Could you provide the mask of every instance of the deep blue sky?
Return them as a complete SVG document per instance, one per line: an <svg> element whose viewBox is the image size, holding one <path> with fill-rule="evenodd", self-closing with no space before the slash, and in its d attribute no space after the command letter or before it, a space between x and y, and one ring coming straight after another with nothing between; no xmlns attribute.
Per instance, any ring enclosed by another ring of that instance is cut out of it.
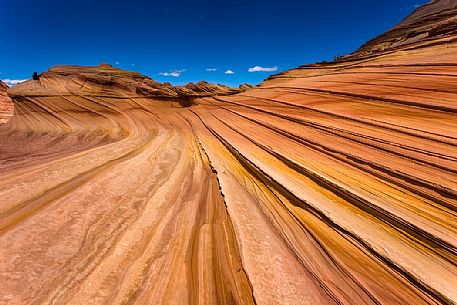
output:
<svg viewBox="0 0 457 305"><path fill-rule="evenodd" d="M151 1L139 0L0 0L0 79L19 79L30 78L33 71L46 71L51 65L62 64L95 65L101 63L110 63L121 68L140 72L160 81L168 81L177 84L204 79L209 81L234 85L246 82L257 84L272 72L247 72L253 66L278 67L280 71L308 63L332 59L334 55L350 53L366 41L387 30L413 11L415 5L425 4L428 0L278 0L235 1L185 0ZM179 77L158 75L176 70L184 70ZM206 68L218 68L216 72L207 72ZM235 74L224 74L229 68Z"/></svg>

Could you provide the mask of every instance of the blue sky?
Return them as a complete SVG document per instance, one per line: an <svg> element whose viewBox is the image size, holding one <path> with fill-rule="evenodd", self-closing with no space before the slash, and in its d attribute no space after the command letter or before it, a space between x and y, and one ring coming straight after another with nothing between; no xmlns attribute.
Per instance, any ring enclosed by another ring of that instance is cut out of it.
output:
<svg viewBox="0 0 457 305"><path fill-rule="evenodd" d="M159 81L168 81L174 84L182 84L192 81L204 80L236 86L243 83L257 84L271 74L308 63L332 59L334 55L350 53L366 41L387 30L413 11L415 6L425 4L427 0L312 0L264 0L248 1L170 0L166 1L120 0L0 0L0 79L29 79L34 71L41 72L56 64L96 65L100 63L109 63L120 68L139 72Z"/></svg>

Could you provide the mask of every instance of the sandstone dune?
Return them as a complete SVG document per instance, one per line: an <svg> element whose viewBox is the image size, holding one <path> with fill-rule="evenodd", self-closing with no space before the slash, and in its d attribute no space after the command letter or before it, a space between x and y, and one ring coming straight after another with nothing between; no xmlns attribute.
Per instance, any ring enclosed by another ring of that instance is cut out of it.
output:
<svg viewBox="0 0 457 305"><path fill-rule="evenodd" d="M340 61L303 66L271 77L259 86L238 90L203 82L180 87L157 83L145 76L104 65L95 67L57 66L40 75L40 79L28 81L7 90L14 103L14 116L0 130L0 304L457 304L457 72L457 41L452 27L443 35L369 55L358 53ZM436 5L432 15L454 8L453 1L441 0L425 6ZM424 8L408 20L422 20Z"/></svg>

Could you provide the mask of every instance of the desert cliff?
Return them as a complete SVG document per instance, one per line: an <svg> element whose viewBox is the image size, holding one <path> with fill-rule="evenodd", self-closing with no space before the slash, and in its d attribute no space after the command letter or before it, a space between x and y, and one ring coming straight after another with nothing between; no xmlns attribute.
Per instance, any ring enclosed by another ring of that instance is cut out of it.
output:
<svg viewBox="0 0 457 305"><path fill-rule="evenodd" d="M457 304L457 86L457 33L448 12L455 12L455 1L439 0L418 9L390 33L340 61L303 66L272 76L259 86L238 91L228 87L202 82L179 87L158 83L143 75L103 65L95 67L57 66L40 75L39 80L30 80L7 90L14 103L14 116L0 130L0 304L378 304ZM430 31L438 23L448 25L444 34L425 37L390 48L392 41L404 41L394 33ZM436 16L426 25L416 21L431 15Z"/></svg>

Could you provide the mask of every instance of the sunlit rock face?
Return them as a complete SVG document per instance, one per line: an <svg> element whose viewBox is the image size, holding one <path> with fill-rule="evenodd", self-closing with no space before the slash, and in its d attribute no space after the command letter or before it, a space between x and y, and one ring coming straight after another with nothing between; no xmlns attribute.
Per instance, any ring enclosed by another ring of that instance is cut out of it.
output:
<svg viewBox="0 0 457 305"><path fill-rule="evenodd" d="M457 302L457 123L457 44L450 35L432 40L428 39L369 58L355 56L338 62L303 66L271 77L261 85L236 94L232 89L200 82L183 88L159 83L137 73L119 70L107 65L95 67L56 67L8 91L15 104L14 116L0 130L0 304L452 304Z"/></svg>
<svg viewBox="0 0 457 305"><path fill-rule="evenodd" d="M11 99L9 98L7 93L8 87L6 84L1 81L0 82L0 125L4 124L5 123L10 119L13 114L14 105L13 104Z"/></svg>
<svg viewBox="0 0 457 305"><path fill-rule="evenodd" d="M380 52L392 50L419 42L424 41L430 41L447 37L454 37L457 33L457 2L454 0L433 0L427 4L418 8L409 16L390 30L363 45L355 54L360 55L375 54Z"/></svg>
<svg viewBox="0 0 457 305"><path fill-rule="evenodd" d="M212 84L202 81L195 84L191 83L184 86L173 86L169 83L160 83L155 81L148 77L136 72L125 71L107 64L102 64L94 67L76 66L57 66L50 68L47 72L40 74L38 80L31 80L14 87L9 90L9 95L18 97L25 96L60 96L73 95L96 96L119 97L159 97L163 99L187 96L201 97L217 94L222 95L235 93L239 91L224 85L220 85Z"/></svg>

